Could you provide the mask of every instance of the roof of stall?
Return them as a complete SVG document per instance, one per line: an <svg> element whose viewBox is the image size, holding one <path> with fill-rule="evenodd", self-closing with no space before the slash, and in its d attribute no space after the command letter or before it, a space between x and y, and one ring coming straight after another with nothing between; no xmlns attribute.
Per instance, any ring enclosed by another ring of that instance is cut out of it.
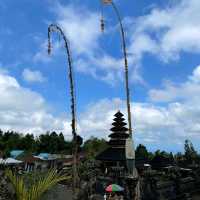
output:
<svg viewBox="0 0 200 200"><path fill-rule="evenodd" d="M10 153L11 158L15 158L14 159L16 158L23 153L25 152L22 150L12 150Z"/></svg>
<svg viewBox="0 0 200 200"><path fill-rule="evenodd" d="M5 159L0 159L0 164L9 165L14 165L23 163L23 162L12 158L9 158Z"/></svg>

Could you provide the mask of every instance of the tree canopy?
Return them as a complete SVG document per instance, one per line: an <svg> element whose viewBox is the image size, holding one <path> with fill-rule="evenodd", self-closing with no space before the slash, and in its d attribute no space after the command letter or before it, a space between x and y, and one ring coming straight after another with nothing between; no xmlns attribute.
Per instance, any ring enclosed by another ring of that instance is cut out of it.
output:
<svg viewBox="0 0 200 200"><path fill-rule="evenodd" d="M189 140L185 140L185 146L184 144L185 154L185 158L188 163L192 163L192 162L197 160L198 156L197 151L195 150L193 145L191 141Z"/></svg>
<svg viewBox="0 0 200 200"><path fill-rule="evenodd" d="M33 134L26 133L25 135L17 132L12 131L8 131L4 132L0 129L0 156L8 157L10 151L15 150L24 150L25 152L36 153L48 153L57 154L55 153L64 154L72 154L73 146L73 141L66 141L64 137L63 133L56 133L55 131L51 132L47 132L35 138ZM135 152L136 156L136 160L151 161L158 159L166 160L167 159L170 163L174 163L175 160L177 164L183 163L190 164L194 162L200 162L200 157L194 147L191 141L185 140L184 151L186 152L182 153L178 153L174 155L165 151L158 150L154 152L148 152L147 148L142 144L138 145ZM91 137L83 143L83 139L78 136L77 141L80 147L78 150L84 152L88 159L94 159L97 154L106 149L108 145L105 139L100 139L95 137Z"/></svg>
<svg viewBox="0 0 200 200"><path fill-rule="evenodd" d="M148 160L149 156L149 154L146 147L144 145L140 144L139 144L136 149L135 154L136 155L136 159L139 159Z"/></svg>
<svg viewBox="0 0 200 200"><path fill-rule="evenodd" d="M70 141L66 141L62 133L57 134L56 132L48 132L44 134L42 134L38 137L34 137L32 134L28 134L24 135L16 132L10 131L5 131L7 132L0 131L0 151L4 152L4 154L8 154L11 150L23 150L29 152L42 153L40 152L51 153L66 153L70 154L72 150L72 142Z"/></svg>
<svg viewBox="0 0 200 200"><path fill-rule="evenodd" d="M83 150L87 155L89 157L93 158L99 153L104 150L106 150L104 149L108 146L106 140L102 139L99 139L95 137L92 137L89 139L84 143Z"/></svg>

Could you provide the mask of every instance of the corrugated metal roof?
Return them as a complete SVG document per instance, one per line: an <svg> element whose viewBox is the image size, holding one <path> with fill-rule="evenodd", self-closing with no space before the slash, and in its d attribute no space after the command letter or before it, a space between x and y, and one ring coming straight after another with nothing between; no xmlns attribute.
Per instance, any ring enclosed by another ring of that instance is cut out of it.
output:
<svg viewBox="0 0 200 200"><path fill-rule="evenodd" d="M25 152L22 150L14 150L10 152L11 159L12 158L16 158L23 153Z"/></svg>

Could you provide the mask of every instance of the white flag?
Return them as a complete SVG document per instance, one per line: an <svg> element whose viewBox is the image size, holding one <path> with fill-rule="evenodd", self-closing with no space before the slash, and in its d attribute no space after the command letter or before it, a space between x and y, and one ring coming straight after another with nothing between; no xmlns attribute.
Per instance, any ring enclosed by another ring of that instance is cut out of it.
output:
<svg viewBox="0 0 200 200"><path fill-rule="evenodd" d="M102 0L104 4L107 4L112 3L112 0Z"/></svg>

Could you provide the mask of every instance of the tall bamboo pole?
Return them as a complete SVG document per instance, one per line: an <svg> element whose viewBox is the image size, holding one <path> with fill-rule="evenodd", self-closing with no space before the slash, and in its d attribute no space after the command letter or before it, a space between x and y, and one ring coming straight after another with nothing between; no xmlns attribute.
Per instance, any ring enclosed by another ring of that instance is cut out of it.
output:
<svg viewBox="0 0 200 200"><path fill-rule="evenodd" d="M112 0L100 0L105 4L111 5L116 15L120 25L120 30L122 38L122 42L123 52L124 59L125 75L125 82L126 94L126 98L127 110L128 118L129 134L131 138L132 136L132 127L131 114L130 97L129 80L129 75L128 64L127 53L126 44L124 28L123 26L121 17L118 9L115 4ZM101 20L101 24L102 32L104 29L104 25L103 16Z"/></svg>
<svg viewBox="0 0 200 200"><path fill-rule="evenodd" d="M72 59L70 50L69 43L63 31L58 25L52 24L48 27L48 52L50 55L51 51L51 33L54 32L58 32L62 37L64 41L67 55L68 71L69 69L68 77L70 82L70 86L71 104L71 113L72 119L71 124L72 128L73 144L73 187L74 191L77 186L78 182L78 178L77 161L78 148L77 143L76 121L76 107L75 98L74 83L73 72L72 63Z"/></svg>
<svg viewBox="0 0 200 200"><path fill-rule="evenodd" d="M131 111L131 104L130 98L129 79L129 75L128 62L126 45L125 34L123 25L119 10L113 1L114 0L100 0L105 4L111 5L116 15L119 22L121 35L122 39L123 54L124 58L125 76L125 80L126 98L127 110L128 118L129 136L132 140L133 136L132 126ZM134 200L139 200L140 198L140 193L139 182L138 180L135 190L135 195ZM139 178L136 167L135 166L135 162L132 162L133 166L134 178ZM102 12L101 25L102 31L104 31L104 26L105 28L103 17L103 10Z"/></svg>

